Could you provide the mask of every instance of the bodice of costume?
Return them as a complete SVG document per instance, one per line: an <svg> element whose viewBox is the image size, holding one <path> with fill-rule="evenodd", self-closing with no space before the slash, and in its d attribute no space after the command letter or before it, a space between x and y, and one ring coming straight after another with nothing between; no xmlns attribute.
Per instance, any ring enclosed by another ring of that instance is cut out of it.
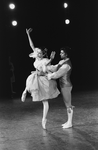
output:
<svg viewBox="0 0 98 150"><path fill-rule="evenodd" d="M34 66L40 75L40 72L42 74L46 72L46 65L49 60L44 58L45 59L37 60L34 62Z"/></svg>

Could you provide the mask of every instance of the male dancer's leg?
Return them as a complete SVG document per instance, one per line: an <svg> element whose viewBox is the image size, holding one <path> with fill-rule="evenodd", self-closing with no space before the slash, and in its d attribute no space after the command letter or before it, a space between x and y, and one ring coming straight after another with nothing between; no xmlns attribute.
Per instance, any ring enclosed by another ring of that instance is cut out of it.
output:
<svg viewBox="0 0 98 150"><path fill-rule="evenodd" d="M67 109L68 121L62 125L64 129L65 128L69 128L72 127L72 123L73 113L73 106L71 104L71 93L72 87L63 87L65 88L61 88L61 90L64 102Z"/></svg>

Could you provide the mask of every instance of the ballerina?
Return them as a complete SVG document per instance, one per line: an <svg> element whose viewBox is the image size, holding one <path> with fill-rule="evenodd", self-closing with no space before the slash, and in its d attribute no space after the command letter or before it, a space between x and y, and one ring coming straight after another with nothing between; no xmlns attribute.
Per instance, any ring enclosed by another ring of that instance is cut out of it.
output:
<svg viewBox="0 0 98 150"><path fill-rule="evenodd" d="M60 93L57 87L57 84L55 80L48 80L47 76L45 75L48 73L48 69L47 69L55 55L55 52L52 52L51 55L50 59L46 58L44 58L46 54L46 51L43 52L40 48L35 48L30 36L30 32L32 31L31 27L30 29L26 29L26 31L29 41L29 43L33 51L33 53L29 54L29 58L30 57L35 59L34 64L34 66L36 70L31 72L31 73L28 77L26 81L26 85L25 90L24 89L21 99L23 103L25 101L27 90L30 94L31 92L32 100L33 101L42 101L43 105L43 110L42 125L43 129L46 129L46 125L47 119L46 119L49 108L49 106L48 99L52 99L57 97Z"/></svg>

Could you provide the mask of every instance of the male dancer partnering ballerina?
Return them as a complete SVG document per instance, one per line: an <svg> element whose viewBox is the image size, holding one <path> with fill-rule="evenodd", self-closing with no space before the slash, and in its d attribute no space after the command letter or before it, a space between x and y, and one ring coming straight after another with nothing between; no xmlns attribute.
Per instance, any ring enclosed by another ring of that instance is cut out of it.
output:
<svg viewBox="0 0 98 150"><path fill-rule="evenodd" d="M71 104L71 95L72 85L70 81L69 75L70 75L71 68L71 64L69 58L67 58L66 48L65 50L65 48L61 48L60 53L61 59L62 59L57 65L49 67L51 68L49 69L56 72L54 72L47 75L47 76L49 80L52 79L58 79L59 77L59 81L62 95L63 95L64 102L67 109L68 121L66 123L62 124L62 128L68 128L72 127L73 110L74 105L73 107Z"/></svg>

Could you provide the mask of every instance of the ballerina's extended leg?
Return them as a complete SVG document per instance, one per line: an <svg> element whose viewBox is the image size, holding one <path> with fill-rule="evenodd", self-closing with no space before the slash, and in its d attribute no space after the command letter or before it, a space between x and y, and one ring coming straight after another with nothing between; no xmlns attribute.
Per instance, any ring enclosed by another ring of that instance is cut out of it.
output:
<svg viewBox="0 0 98 150"><path fill-rule="evenodd" d="M27 90L25 89L23 93L22 94L21 101L24 102L26 97Z"/></svg>

